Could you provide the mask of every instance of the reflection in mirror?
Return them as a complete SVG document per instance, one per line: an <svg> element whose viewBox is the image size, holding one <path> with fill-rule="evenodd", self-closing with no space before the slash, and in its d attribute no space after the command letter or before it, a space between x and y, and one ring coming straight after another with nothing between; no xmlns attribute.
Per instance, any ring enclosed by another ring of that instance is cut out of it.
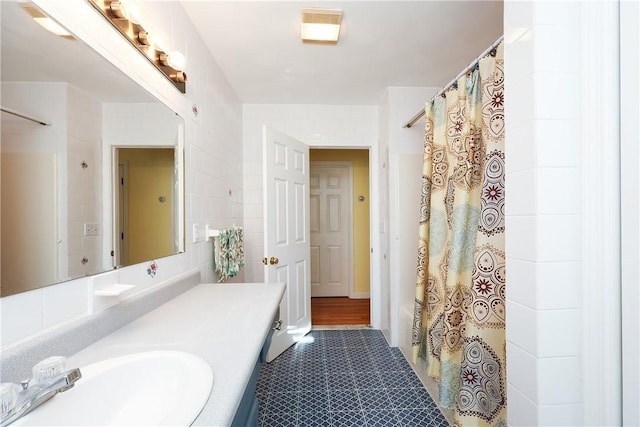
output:
<svg viewBox="0 0 640 427"><path fill-rule="evenodd" d="M118 169L115 185L118 189L116 202L117 210L116 235L119 239L116 249L116 265L126 265L141 262L156 257L170 255L177 252L177 237L171 225L175 223L174 198L175 177L174 148L116 148L115 152Z"/></svg>
<svg viewBox="0 0 640 427"><path fill-rule="evenodd" d="M1 245L0 296L5 296L139 262L174 254L184 250L183 185L183 120L80 40L55 36L40 26L13 0L4 0L0 2L1 32L0 36L1 70L0 102L2 106L0 172L0 235ZM148 200L141 207L128 207L145 215L130 224L126 237L129 254L135 249L135 256L119 257L118 210L116 178L118 171L117 153L123 147L171 153L171 187L157 191L145 184L146 194L151 193L170 215L161 222L149 211ZM140 235L137 230L153 228L154 237L166 243L149 245L144 251L136 249L149 235ZM5 111L9 110L51 124L46 126Z"/></svg>

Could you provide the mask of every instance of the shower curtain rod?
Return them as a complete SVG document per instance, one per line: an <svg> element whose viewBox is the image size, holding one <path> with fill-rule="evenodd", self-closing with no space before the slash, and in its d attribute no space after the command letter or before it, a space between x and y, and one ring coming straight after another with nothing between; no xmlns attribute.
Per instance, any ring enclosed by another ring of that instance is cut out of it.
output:
<svg viewBox="0 0 640 427"><path fill-rule="evenodd" d="M463 75L475 67L476 63L481 59L490 54L493 50L497 48L499 44L503 41L504 36L501 36L488 48L484 51L473 61L466 67L453 79L448 83L438 92L430 98L428 102L441 95L445 92ZM408 122L403 128L409 128L413 126L418 120L426 114L426 112L424 108L419 112L411 119Z"/></svg>
<svg viewBox="0 0 640 427"><path fill-rule="evenodd" d="M38 119L30 116L24 113L19 112L5 107L0 107L0 111L5 112L12 115L37 123L46 126L51 126L52 124L53 123Z"/></svg>

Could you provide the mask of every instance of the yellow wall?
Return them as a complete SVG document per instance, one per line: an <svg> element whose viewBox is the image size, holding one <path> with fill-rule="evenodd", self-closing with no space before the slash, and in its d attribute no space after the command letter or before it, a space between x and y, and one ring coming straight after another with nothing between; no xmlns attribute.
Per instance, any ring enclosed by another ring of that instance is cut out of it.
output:
<svg viewBox="0 0 640 427"><path fill-rule="evenodd" d="M148 148L119 148L119 160L128 162L128 207L127 211L128 255L128 264L141 262L151 259L169 255L173 253L172 229L173 187L174 149ZM159 200L160 195L167 199L162 204Z"/></svg>
<svg viewBox="0 0 640 427"><path fill-rule="evenodd" d="M353 165L353 198L352 202L353 210L353 251L354 287L356 293L370 293L370 220L369 215L370 209L369 198L369 151L362 149L310 149L310 161L351 161ZM363 202L357 201L360 194L366 198Z"/></svg>

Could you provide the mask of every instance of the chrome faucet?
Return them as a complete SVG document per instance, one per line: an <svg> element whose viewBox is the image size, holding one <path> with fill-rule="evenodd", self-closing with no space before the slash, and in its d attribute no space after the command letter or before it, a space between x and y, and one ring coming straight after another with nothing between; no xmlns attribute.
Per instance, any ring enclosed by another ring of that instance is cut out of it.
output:
<svg viewBox="0 0 640 427"><path fill-rule="evenodd" d="M0 416L0 427L6 426L17 420L42 404L58 393L63 392L73 387L76 381L81 378L81 374L80 369L76 368L66 371L59 375L41 382L31 385L27 382L22 382L22 390L17 393L17 398L14 406L8 411Z"/></svg>

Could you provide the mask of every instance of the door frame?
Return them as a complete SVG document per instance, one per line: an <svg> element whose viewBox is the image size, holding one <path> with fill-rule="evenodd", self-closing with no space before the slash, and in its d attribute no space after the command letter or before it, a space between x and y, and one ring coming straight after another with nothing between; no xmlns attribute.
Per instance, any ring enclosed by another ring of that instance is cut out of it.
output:
<svg viewBox="0 0 640 427"><path fill-rule="evenodd" d="M124 265L128 265L128 233L125 232L128 228L128 221L126 213L128 209L128 171L129 169L128 160L120 160L119 149L115 147L114 152L117 169L116 182L113 184L118 187L118 191L114 192L117 196L114 201L115 210L117 213L115 223L116 231L115 236L114 249L119 248L115 252L114 257L116 266ZM125 259L126 264L122 263Z"/></svg>
<svg viewBox="0 0 640 427"><path fill-rule="evenodd" d="M349 285L347 291L349 298L366 298L362 296L358 297L355 291L354 270L354 236L353 232L354 224L354 216L353 214L354 208L353 172L353 161L310 161L309 164L310 174L314 168L345 168L348 172L348 197L350 202L348 206L348 215L349 233L347 237L348 239L348 264L350 268L348 270L348 279ZM309 198L311 195L311 188L309 188Z"/></svg>
<svg viewBox="0 0 640 427"><path fill-rule="evenodd" d="M369 185L369 218L370 224L369 228L370 250L369 272L370 276L369 299L370 297L370 323L373 329L381 329L381 314L382 300L380 276L380 264L374 261L374 257L379 257L379 253L381 249L381 237L379 231L380 216L379 199L378 201L380 187L378 141L375 141L375 145L328 145L324 144L320 145L315 145L310 141L309 148L315 150L338 150L342 149L365 150L368 152L369 167L368 165Z"/></svg>
<svg viewBox="0 0 640 427"><path fill-rule="evenodd" d="M640 32L638 28L640 21L640 6L633 2L620 2L620 87L626 88L620 92L621 160L621 260L622 342L622 425L640 425L640 391L637 386L640 379L640 316L637 309L640 298L638 283L640 279L640 268L637 263L640 258L640 205L639 201L640 187L640 174L636 165L640 158L640 151L638 147L640 107L640 85L637 79L640 72Z"/></svg>
<svg viewBox="0 0 640 427"><path fill-rule="evenodd" d="M378 144L378 140L368 143L349 145L345 145L338 143L334 145L325 141L321 142L300 138L301 141L307 143L310 149L326 150L329 149L352 149L365 150L368 152L369 168L368 172L369 178L369 214L370 224L369 228L370 248L370 260L369 264L370 282L370 323L372 328L377 329L381 329L381 313L382 301L380 271L380 266L379 262L373 262L380 256L381 244L381 236L378 231L380 226L380 214L379 201L380 181L379 172L381 168ZM260 273L256 272L257 277L264 277L264 274L260 268ZM262 121L260 127L269 122Z"/></svg>

